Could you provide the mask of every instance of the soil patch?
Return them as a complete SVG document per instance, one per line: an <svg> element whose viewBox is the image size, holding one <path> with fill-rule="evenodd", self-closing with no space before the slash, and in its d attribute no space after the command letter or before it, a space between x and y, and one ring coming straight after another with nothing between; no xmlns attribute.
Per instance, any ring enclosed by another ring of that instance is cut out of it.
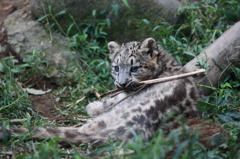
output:
<svg viewBox="0 0 240 159"><path fill-rule="evenodd" d="M54 101L55 97L55 96L49 93L48 94L40 95L29 95L29 99L33 101L34 109L38 114L45 117L52 118L55 116L56 110L55 108L56 104L55 99Z"/></svg>

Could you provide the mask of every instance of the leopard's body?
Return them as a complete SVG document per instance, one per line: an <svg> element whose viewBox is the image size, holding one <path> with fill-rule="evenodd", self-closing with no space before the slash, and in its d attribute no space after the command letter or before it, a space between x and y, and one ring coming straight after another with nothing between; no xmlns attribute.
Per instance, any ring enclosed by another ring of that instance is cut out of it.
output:
<svg viewBox="0 0 240 159"><path fill-rule="evenodd" d="M36 139L41 139L47 136L58 136L66 139L72 143L77 145L83 143L91 143L97 141L100 143L105 142L111 137L111 139L124 141L133 137L132 130L143 137L144 140L146 141L152 138L154 134L158 129L162 129L166 132L179 126L182 117L189 118L199 117L199 113L196 106L199 99L197 87L194 81L191 77L187 77L171 81L149 85L134 94L113 107L111 106L133 91L131 90L121 94L102 102L98 101L89 104L86 108L87 112L93 118L79 128L39 128L35 131L36 133L33 137ZM115 80L115 84L118 88L127 87L137 88L137 83L141 81L174 75L183 73L182 68L171 55L155 42L154 38L148 38L141 42L129 42L121 45L116 42L109 42L108 46L110 53L111 66L112 66L111 74ZM9 132L20 133L26 132L28 130L21 128L23 129L10 129ZM3 137L3 133L0 133L0 138Z"/></svg>

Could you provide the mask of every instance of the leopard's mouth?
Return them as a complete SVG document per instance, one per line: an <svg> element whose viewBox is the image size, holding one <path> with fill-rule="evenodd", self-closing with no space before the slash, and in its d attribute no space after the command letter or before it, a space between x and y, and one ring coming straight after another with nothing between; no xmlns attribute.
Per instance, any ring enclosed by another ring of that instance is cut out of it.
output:
<svg viewBox="0 0 240 159"><path fill-rule="evenodd" d="M127 84L123 85L121 85L117 82L115 82L115 85L117 89L127 89L134 90L138 88L139 88L139 86L143 85L139 83L134 81L130 81L132 82L128 82Z"/></svg>

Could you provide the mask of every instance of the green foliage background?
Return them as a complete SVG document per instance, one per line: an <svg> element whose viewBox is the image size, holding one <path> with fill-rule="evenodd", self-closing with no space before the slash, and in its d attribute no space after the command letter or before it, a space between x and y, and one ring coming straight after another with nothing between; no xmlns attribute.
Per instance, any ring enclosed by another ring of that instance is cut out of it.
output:
<svg viewBox="0 0 240 159"><path fill-rule="evenodd" d="M240 68L231 66L233 74L228 76L217 88L212 88L215 92L209 96L206 96L204 102L199 102L199 109L203 114L204 119L214 122L223 127L229 132L230 137L219 144L218 141L221 138L212 139L213 149L208 149L198 142L198 133L191 134L189 128L185 126L183 131L173 131L165 137L162 131L157 132L155 137L150 142L144 143L140 137L136 136L135 140L127 142L119 148L120 143L109 141L109 144L103 145L97 147L91 144L85 144L70 148L66 151L61 149L56 143L58 138L48 141L37 142L35 141L25 141L31 134L26 134L14 140L7 141L1 146L0 150L3 154L8 151L13 152L14 158L60 158L64 157L77 158L90 158L94 156L106 158L191 158L214 158L218 159L225 158L237 158L238 154L239 146L238 142L240 129L239 124L240 117L239 113L240 103ZM103 18L92 23L83 23L79 27L70 15L72 23L66 30L62 29L58 24L56 17L67 12L62 11L55 15L50 13L39 19L39 21L45 20L50 17L54 23L49 25L48 27L58 26L56 30L69 38L69 47L73 50L81 50L82 54L78 55L80 60L79 65L68 68L65 72L71 71L78 75L72 80L70 85L59 86L53 93L56 97L60 97L63 105L75 103L70 111L66 112L64 107L58 107L58 116L62 116L80 114L85 114L84 107L89 101L97 100L93 92L97 91L103 93L113 89L113 81L110 77L110 66L108 60L107 42L108 36L106 32L106 27L111 27L109 20L104 18L104 12L98 13L94 10L92 13L94 19L99 13ZM235 23L240 20L240 0L209 0L203 2L193 3L189 3L180 8L179 13L180 21L175 25L171 25L165 22L161 22L154 26L146 19L140 19L138 22L142 28L149 27L152 31L149 37L156 37L157 42L171 52L181 64L185 64L200 53L220 36ZM26 128L44 126L48 124L43 118L37 115L32 109L32 104L26 92L22 91L20 83L25 81L32 76L47 76L47 61L43 61L40 57L41 52L34 52L28 53L28 59L23 59L22 64L13 57L6 57L0 61L0 120L3 127L9 126L10 119L18 119L27 118L23 124ZM70 32L73 27L78 28L78 33L70 36ZM87 97L82 101L78 103L75 102L82 97ZM183 136L188 140L181 142ZM129 7L127 1L124 1L125 5ZM65 97L61 96L65 91ZM70 119L72 123L76 119ZM119 153L120 150L125 153ZM116 7L114 11L117 12Z"/></svg>

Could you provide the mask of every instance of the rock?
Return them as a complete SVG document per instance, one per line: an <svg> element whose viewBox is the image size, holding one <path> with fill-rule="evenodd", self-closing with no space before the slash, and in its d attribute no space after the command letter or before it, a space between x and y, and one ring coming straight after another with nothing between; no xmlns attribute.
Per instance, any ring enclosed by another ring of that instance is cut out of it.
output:
<svg viewBox="0 0 240 159"><path fill-rule="evenodd" d="M125 5L122 0L106 0L105 1L91 0L35 0L32 5L32 11L34 15L38 18L42 17L48 13L49 13L49 8L51 8L52 16L66 9L67 14L55 16L62 28L66 30L73 22L69 15L72 15L79 26L83 23L87 23L95 26L97 21L98 23L100 19L109 18L111 23L110 27L108 27L106 31L107 31L109 40L116 40L116 39L120 42L122 42L139 39L140 40L145 38L149 36L152 30L148 26L141 24L143 23L142 19L146 19L154 26L163 21L166 21L170 23L175 23L177 19L176 13L180 4L177 0L134 0L128 1L130 8ZM72 27L72 34L78 32L76 28ZM96 13L96 16L91 15L95 9ZM49 18L50 22L51 20L50 16ZM52 23L56 23L53 20ZM101 12L105 12L101 14Z"/></svg>
<svg viewBox="0 0 240 159"><path fill-rule="evenodd" d="M8 16L8 17L4 22L5 27L8 33L8 42L11 46L14 52L18 55L23 59L28 58L26 57L30 56L25 54L35 52L42 56L40 58L48 62L48 67L47 72L51 78L55 83L68 83L74 75L68 73L64 74L62 73L64 69L73 65L76 59L74 54L70 53L71 51L68 46L68 40L69 39L58 33L51 32L51 34L42 27L40 23L28 18L24 17L23 12L19 10Z"/></svg>

